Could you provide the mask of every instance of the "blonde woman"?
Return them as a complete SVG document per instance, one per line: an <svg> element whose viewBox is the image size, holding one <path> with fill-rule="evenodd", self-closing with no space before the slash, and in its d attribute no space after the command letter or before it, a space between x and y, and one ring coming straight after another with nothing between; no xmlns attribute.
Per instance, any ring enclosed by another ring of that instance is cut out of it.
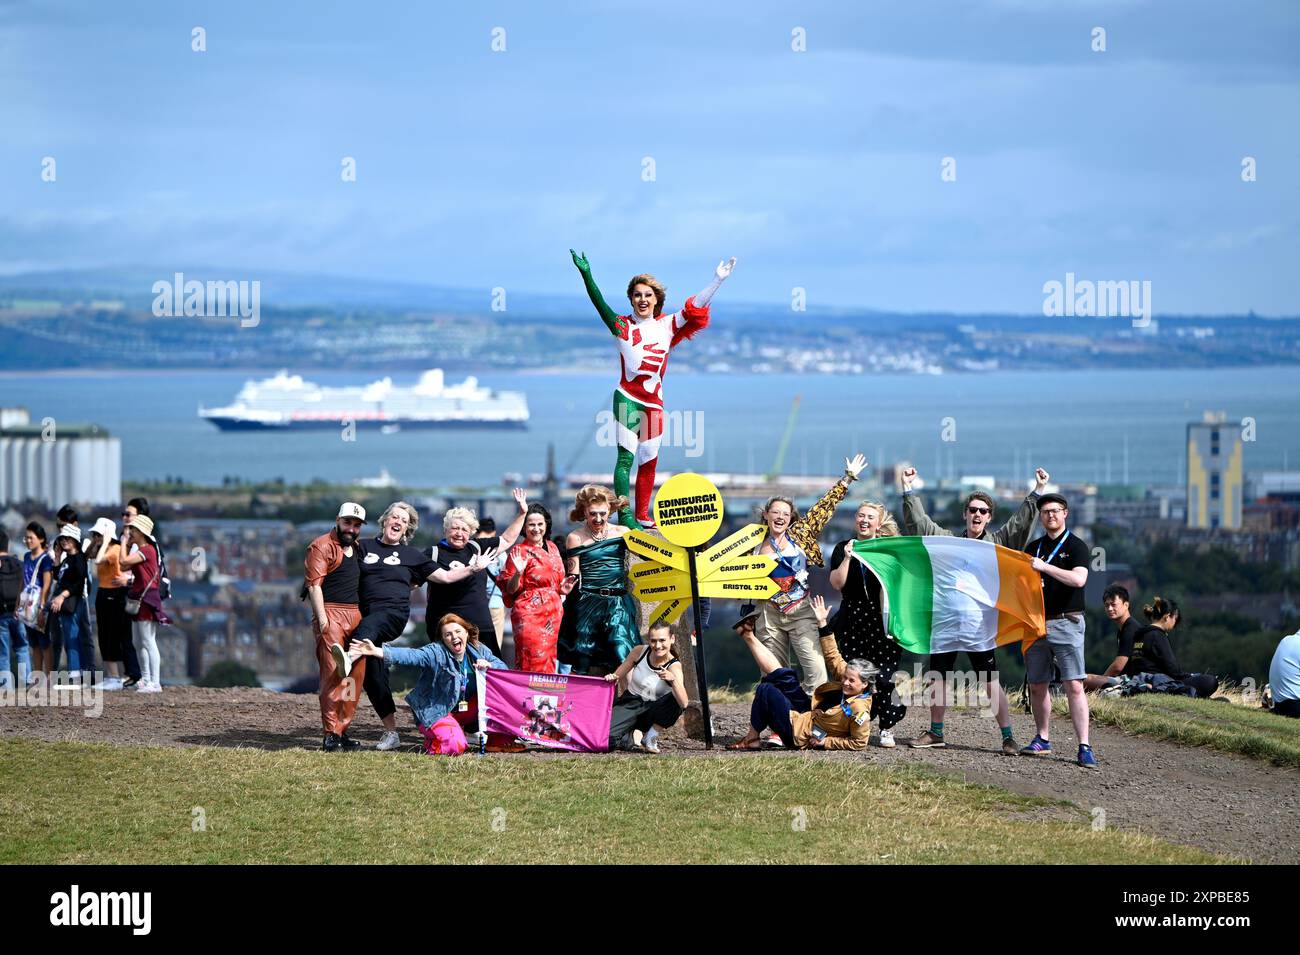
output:
<svg viewBox="0 0 1300 955"><path fill-rule="evenodd" d="M566 604L566 619L559 645L561 663L571 665L573 673L586 674L595 670L602 674L615 670L639 642L637 606L628 588L626 575L627 547L623 539L628 527L609 523L614 511L627 507L627 499L602 486L586 485L577 494L569 518L583 525L566 536L567 573L578 578L573 594Z"/></svg>
<svg viewBox="0 0 1300 955"><path fill-rule="evenodd" d="M443 517L443 537L429 552L438 568L449 573L470 564L476 557L487 551L502 553L514 544L519 536L528 507L525 489L515 488L512 493L518 510L513 520L499 536L477 537L479 522L473 510L462 507L451 507ZM430 581L427 591L426 627L430 641L438 641L437 622L449 614L458 615L475 624L482 640L495 655L500 656L501 650L490 611L488 595L483 577L476 575L447 583ZM491 573L491 568L485 568L484 573Z"/></svg>
<svg viewBox="0 0 1300 955"><path fill-rule="evenodd" d="M881 584L862 562L853 558L849 551L853 542L900 535L897 522L880 502L862 501L855 514L855 537L838 543L832 553L830 583L843 597L834 624L840 652L848 659L861 658L868 660L879 669L876 692L872 696L871 719L879 721L879 746L892 749L896 745L892 728L901 722L906 714L906 706L896 700L892 678L900 665L903 649L887 634L881 599Z"/></svg>
<svg viewBox="0 0 1300 955"><path fill-rule="evenodd" d="M771 575L781 591L760 604L759 618L755 630L756 636L774 655L782 668L789 667L792 655L799 666L803 691L809 695L828 678L815 616L809 603L808 565L823 567L824 561L817 537L852 484L868 464L862 454L845 460L845 473L802 518L798 517L793 501L785 497L772 497L761 511L769 532L756 553L775 557L778 565Z"/></svg>

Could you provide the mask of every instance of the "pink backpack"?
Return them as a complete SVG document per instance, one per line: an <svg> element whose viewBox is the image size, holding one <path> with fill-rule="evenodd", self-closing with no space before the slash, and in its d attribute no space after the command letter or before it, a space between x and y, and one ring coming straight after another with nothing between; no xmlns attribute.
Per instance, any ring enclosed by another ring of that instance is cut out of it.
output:
<svg viewBox="0 0 1300 955"><path fill-rule="evenodd" d="M458 755L464 753L468 747L467 739L462 728L453 716L447 715L430 726L419 728L425 740L425 752L430 755Z"/></svg>

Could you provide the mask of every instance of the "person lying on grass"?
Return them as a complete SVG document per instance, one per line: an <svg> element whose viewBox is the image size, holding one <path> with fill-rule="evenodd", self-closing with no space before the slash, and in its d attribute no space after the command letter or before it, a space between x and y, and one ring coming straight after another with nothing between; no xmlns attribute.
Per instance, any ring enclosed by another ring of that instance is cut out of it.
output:
<svg viewBox="0 0 1300 955"><path fill-rule="evenodd" d="M659 753L658 734L675 723L688 703L688 696L670 627L666 622L651 626L644 645L633 649L615 671L603 677L607 682L618 682L622 693L614 703L611 712L610 749L634 747L633 735L636 730L642 733L641 748L650 753Z"/></svg>
<svg viewBox="0 0 1300 955"><path fill-rule="evenodd" d="M446 614L438 621L437 630L442 639L419 648L406 648L375 644L367 639L352 642L347 654L353 660L363 656L379 658L389 665L414 666L421 671L418 681L406 699L425 742L425 752L431 755L463 753L467 748L466 729L473 734L479 730L476 670L505 669L507 665L479 640L479 630L474 624L455 614ZM490 748L498 750L500 741L489 737Z"/></svg>
<svg viewBox="0 0 1300 955"><path fill-rule="evenodd" d="M770 727L786 747L861 750L867 746L870 733L871 681L879 672L877 667L865 660L843 661L828 623L828 613L824 599L815 595L810 603L818 624L821 648L831 680L816 687L811 700L801 687L794 670L780 665L774 654L751 632L739 631L762 674L751 709L750 728L744 738L726 747L733 750L759 749L762 745L760 733Z"/></svg>

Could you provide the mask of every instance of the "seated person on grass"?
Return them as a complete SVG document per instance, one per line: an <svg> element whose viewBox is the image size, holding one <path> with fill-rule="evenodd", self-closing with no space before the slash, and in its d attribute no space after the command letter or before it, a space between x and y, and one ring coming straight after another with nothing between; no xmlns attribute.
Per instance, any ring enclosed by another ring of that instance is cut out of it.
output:
<svg viewBox="0 0 1300 955"><path fill-rule="evenodd" d="M480 639L477 626L456 614L445 614L436 625L442 640L417 648L395 647L387 644L377 645L367 639L353 642L347 652L351 661L363 656L379 658L384 664L412 666L421 670L418 682L406 698L425 743L424 751L430 755L463 753L467 747L466 730L473 734L479 730L476 670L507 668ZM516 749L507 737L504 745L493 733L489 738L489 749Z"/></svg>
<svg viewBox="0 0 1300 955"><path fill-rule="evenodd" d="M635 747L634 732L639 731L642 735L640 747L650 753L659 753L658 733L676 723L688 701L688 693L683 680L683 673L669 624L661 623L650 628L645 645L634 648L615 671L603 677L610 682L617 681L622 692L614 702L611 714L610 749Z"/></svg>
<svg viewBox="0 0 1300 955"><path fill-rule="evenodd" d="M1118 651L1116 656L1102 675L1086 675L1084 683L1085 691L1094 692L1119 684L1127 666L1136 635L1142 628L1142 624L1130 612L1131 598L1127 588L1113 583L1103 591L1103 602L1107 617L1115 622Z"/></svg>
<svg viewBox="0 0 1300 955"><path fill-rule="evenodd" d="M1144 673L1165 675L1184 684L1191 689L1191 696L1210 697L1218 687L1219 679L1215 675L1183 672L1178 664L1169 637L1181 618L1176 602L1157 596L1142 611L1150 623L1133 635L1128 643L1121 643L1119 655L1129 657L1123 672L1123 676L1134 676Z"/></svg>
<svg viewBox="0 0 1300 955"><path fill-rule="evenodd" d="M1277 714L1290 717L1300 717L1300 630L1298 632L1285 637L1280 641L1272 660L1269 671L1269 686L1271 690L1273 704L1272 711Z"/></svg>
<svg viewBox="0 0 1300 955"><path fill-rule="evenodd" d="M751 709L750 728L744 738L726 747L735 750L758 749L762 744L760 733L770 727L786 747L861 750L866 748L870 733L871 681L879 671L874 665L864 660L844 661L839 653L834 636L827 624L828 614L824 599L812 597L811 604L818 625L821 648L831 680L816 687L811 700L803 690L793 669L780 666L776 657L751 631L739 630L762 674Z"/></svg>

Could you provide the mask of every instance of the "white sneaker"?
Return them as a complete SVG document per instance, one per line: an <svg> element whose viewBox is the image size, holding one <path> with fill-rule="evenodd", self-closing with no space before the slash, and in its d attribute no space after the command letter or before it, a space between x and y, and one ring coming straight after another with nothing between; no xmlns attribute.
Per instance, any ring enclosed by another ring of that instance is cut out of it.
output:
<svg viewBox="0 0 1300 955"><path fill-rule="evenodd" d="M142 679L136 683L134 688L137 693L145 693L150 692L150 688L152 684Z"/></svg>
<svg viewBox="0 0 1300 955"><path fill-rule="evenodd" d="M330 652L334 663L337 670L345 677L349 676L352 665L348 654L340 644L330 644Z"/></svg>
<svg viewBox="0 0 1300 955"><path fill-rule="evenodd" d="M652 728L644 734L641 745L644 750L649 753L656 754L660 753L659 738L659 733Z"/></svg>
<svg viewBox="0 0 1300 955"><path fill-rule="evenodd" d="M374 748L377 750L386 751L397 749L400 744L400 735L395 731L386 731Z"/></svg>
<svg viewBox="0 0 1300 955"><path fill-rule="evenodd" d="M111 691L118 691L123 688L121 679L116 677L107 677L101 684L101 690L106 692Z"/></svg>
<svg viewBox="0 0 1300 955"><path fill-rule="evenodd" d="M896 743L892 729L881 729L879 733L879 746L883 748L895 748Z"/></svg>

